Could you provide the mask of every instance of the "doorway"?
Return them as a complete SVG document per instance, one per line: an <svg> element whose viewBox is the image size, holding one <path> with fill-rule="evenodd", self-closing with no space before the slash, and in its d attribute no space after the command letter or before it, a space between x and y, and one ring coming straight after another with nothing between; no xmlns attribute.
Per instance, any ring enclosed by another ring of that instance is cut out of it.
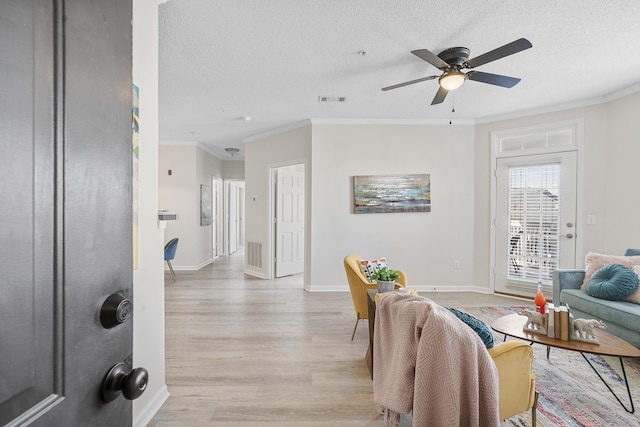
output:
<svg viewBox="0 0 640 427"><path fill-rule="evenodd" d="M212 177L212 225L212 258L214 259L220 256L224 255L224 223L222 219L223 217L223 182L221 178L217 177Z"/></svg>
<svg viewBox="0 0 640 427"><path fill-rule="evenodd" d="M245 206L244 201L244 181L230 180L225 180L225 213L226 217L225 226L226 245L227 255L233 255L239 248L244 246L244 210Z"/></svg>
<svg viewBox="0 0 640 427"><path fill-rule="evenodd" d="M274 186L273 191L275 198L273 205L275 210L273 214L274 222L274 244L275 262L274 269L276 278L297 274L304 272L305 230L305 163L272 168L273 177L272 181Z"/></svg>
<svg viewBox="0 0 640 427"><path fill-rule="evenodd" d="M537 288L538 282L551 289L553 271L559 268L570 268L574 266L576 247L575 243L576 203L576 182L577 152L568 152L498 159L496 173L496 239L495 292L525 296L531 296Z"/></svg>
<svg viewBox="0 0 640 427"><path fill-rule="evenodd" d="M584 123L582 119L577 119L543 124L523 128L492 132L492 191L491 211L492 215L490 253L491 281L494 292L530 298L536 294L538 284L542 284L546 294L552 293L552 272L557 269L575 268L582 224L578 224L580 184L578 171L582 144Z"/></svg>

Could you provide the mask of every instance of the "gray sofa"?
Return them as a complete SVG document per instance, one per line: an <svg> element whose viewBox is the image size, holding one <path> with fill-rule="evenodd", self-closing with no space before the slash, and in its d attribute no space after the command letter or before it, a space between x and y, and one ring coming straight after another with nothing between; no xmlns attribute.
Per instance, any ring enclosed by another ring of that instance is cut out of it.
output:
<svg viewBox="0 0 640 427"><path fill-rule="evenodd" d="M568 305L575 318L593 318L602 320L607 326L607 331L630 343L636 347L640 348L640 305L625 301L611 301L592 297L580 290L585 274L585 270L570 269L572 270L557 270L553 272L553 303L557 305L559 303ZM640 255L640 250L634 249L627 249L625 256Z"/></svg>

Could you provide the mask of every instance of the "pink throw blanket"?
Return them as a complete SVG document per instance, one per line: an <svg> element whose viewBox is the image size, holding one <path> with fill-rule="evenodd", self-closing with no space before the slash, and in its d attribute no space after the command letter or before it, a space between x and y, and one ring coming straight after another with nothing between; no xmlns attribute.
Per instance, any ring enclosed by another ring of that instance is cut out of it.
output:
<svg viewBox="0 0 640 427"><path fill-rule="evenodd" d="M475 332L446 309L426 298L418 296L408 296L390 292L381 295L376 311L374 341L374 401L385 410L385 419L389 427L394 427L399 424L400 414L413 413L413 426L499 426L498 398L499 394L497 370L482 341Z"/></svg>

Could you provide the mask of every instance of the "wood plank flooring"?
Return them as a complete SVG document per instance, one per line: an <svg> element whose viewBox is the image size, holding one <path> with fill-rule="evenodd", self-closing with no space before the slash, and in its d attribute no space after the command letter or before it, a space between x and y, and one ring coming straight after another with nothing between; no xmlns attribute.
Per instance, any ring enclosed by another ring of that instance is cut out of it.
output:
<svg viewBox="0 0 640 427"><path fill-rule="evenodd" d="M217 259L214 263L196 272L176 271L177 281L173 282L170 273L166 273L166 379L170 397L148 425L152 427L177 426L277 427L383 427L382 418L373 401L372 382L364 359L368 343L367 321L361 321L354 340L350 341L355 315L349 292L307 292L302 289L302 275L273 280L263 280L244 275L242 254ZM425 295L445 306L513 305L521 301L510 297L464 293L430 293ZM401 426L410 426L410 419L403 416Z"/></svg>

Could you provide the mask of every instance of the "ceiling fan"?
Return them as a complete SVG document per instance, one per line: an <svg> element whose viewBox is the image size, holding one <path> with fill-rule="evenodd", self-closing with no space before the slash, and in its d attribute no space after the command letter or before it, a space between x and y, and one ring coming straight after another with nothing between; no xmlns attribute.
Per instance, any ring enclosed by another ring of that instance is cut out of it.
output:
<svg viewBox="0 0 640 427"><path fill-rule="evenodd" d="M471 50L465 47L453 47L445 50L436 55L426 49L413 50L411 53L444 72L440 75L434 75L421 78L382 88L382 92L413 84L437 78L440 85L431 105L439 104L443 102L449 91L459 88L467 79L508 88L515 86L521 79L507 76L477 71L473 70L474 68L533 47L531 43L524 37L471 59L468 59ZM471 71L463 72L464 69L471 69Z"/></svg>

